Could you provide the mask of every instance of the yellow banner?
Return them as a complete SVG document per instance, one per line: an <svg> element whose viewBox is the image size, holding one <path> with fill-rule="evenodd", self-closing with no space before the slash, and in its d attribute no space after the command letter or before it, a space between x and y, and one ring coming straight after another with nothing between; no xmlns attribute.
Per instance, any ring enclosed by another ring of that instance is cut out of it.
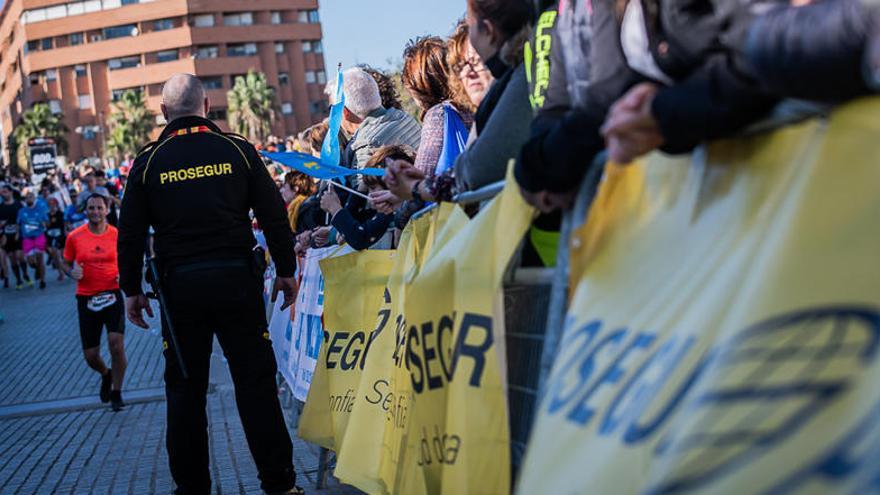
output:
<svg viewBox="0 0 880 495"><path fill-rule="evenodd" d="M299 425L299 433L302 438L332 450L340 445L355 403L355 395L360 383L362 371L373 343L383 331L391 331L389 323L390 310L382 304L390 302L386 287L395 251L368 250L319 261L324 277L324 300L323 311L324 337L310 390Z"/></svg>
<svg viewBox="0 0 880 495"><path fill-rule="evenodd" d="M514 182L508 177L508 188L476 217L452 234L448 228L438 233L438 239L416 277L406 289L403 318L400 324L392 386L394 396L404 398L409 407L407 420L402 428L386 428L385 445L403 450L394 462L386 463L385 480L394 480L394 494L504 494L510 491L509 440L505 384L503 378L503 322L499 299L503 274L531 222L533 211L522 199Z"/></svg>
<svg viewBox="0 0 880 495"><path fill-rule="evenodd" d="M814 120L758 136L715 143L687 160L651 156L644 164L609 168L588 220L573 244L572 274L576 283L564 336L532 434L517 493L575 494L702 493L708 494L875 493L880 475L880 378L880 193L880 98L857 101L835 110L828 120Z"/></svg>
<svg viewBox="0 0 880 495"><path fill-rule="evenodd" d="M418 275L422 262L437 242L443 243L455 231L468 221L466 215L453 205L447 204L409 223L402 234L388 278L388 293L390 300L381 307L379 321L383 318L381 311L390 312L389 320L384 331L380 332L374 340L355 395L355 404L351 413L347 430L350 434L344 436L339 446L335 475L344 482L372 494L390 493L393 489L396 461L399 457L399 450L383 444L385 427L399 428L405 425L409 407L405 399L394 395L390 386L403 303L407 285ZM387 471L392 472L386 477L382 474Z"/></svg>

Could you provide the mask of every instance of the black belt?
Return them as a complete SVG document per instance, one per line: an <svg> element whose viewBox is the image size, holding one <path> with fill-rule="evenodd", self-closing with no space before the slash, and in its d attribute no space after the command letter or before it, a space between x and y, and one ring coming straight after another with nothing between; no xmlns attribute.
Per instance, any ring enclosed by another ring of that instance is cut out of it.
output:
<svg viewBox="0 0 880 495"><path fill-rule="evenodd" d="M223 260L211 260L199 262L181 264L169 267L168 274L174 274L188 273L190 272L217 269L230 268L252 268L251 261L246 259L227 259Z"/></svg>

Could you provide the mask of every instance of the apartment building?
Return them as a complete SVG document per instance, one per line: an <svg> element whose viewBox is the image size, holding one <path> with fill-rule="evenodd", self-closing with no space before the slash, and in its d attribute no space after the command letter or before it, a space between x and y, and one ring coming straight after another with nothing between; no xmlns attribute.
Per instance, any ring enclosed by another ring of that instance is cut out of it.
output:
<svg viewBox="0 0 880 495"><path fill-rule="evenodd" d="M235 77L252 69L266 73L269 84L276 88L278 117L272 132L280 136L294 133L327 116L327 102L322 90L327 78L323 56L322 37L317 0L37 0L8 0L0 13L0 135L5 163L9 163L8 141L21 114L37 102L47 102L53 112L62 113L69 132L69 159L102 155L102 124L110 114L112 102L127 90L143 91L148 107L157 114L157 124L163 124L159 110L162 83L174 73L193 73L203 80L212 104L211 118L225 129L227 110L226 92L231 88Z"/></svg>

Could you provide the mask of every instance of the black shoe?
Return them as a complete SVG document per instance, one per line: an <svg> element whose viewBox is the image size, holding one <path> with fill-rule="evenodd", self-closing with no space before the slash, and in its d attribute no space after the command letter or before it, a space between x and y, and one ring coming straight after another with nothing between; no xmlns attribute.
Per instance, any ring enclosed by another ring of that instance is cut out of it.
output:
<svg viewBox="0 0 880 495"><path fill-rule="evenodd" d="M125 405L122 399L121 395L121 391L115 390L110 393L111 408L114 412L118 412L122 410Z"/></svg>
<svg viewBox="0 0 880 495"><path fill-rule="evenodd" d="M44 290L46 287L46 282L41 280L39 285L39 289Z"/></svg>
<svg viewBox="0 0 880 495"><path fill-rule="evenodd" d="M4 289L8 289L10 285L9 283L9 279L4 277L3 282Z"/></svg>
<svg viewBox="0 0 880 495"><path fill-rule="evenodd" d="M110 369L108 369L106 374L102 376L101 381L100 394L100 399L102 403L108 403L110 399L112 383L112 374Z"/></svg>

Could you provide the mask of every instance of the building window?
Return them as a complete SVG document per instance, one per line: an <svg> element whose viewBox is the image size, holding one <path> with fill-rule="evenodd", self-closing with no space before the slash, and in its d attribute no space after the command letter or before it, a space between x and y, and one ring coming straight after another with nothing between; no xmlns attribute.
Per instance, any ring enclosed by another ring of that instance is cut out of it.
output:
<svg viewBox="0 0 880 495"><path fill-rule="evenodd" d="M38 51L40 48L40 44L39 40L31 40L26 43L24 49L25 53L28 53L34 51Z"/></svg>
<svg viewBox="0 0 880 495"><path fill-rule="evenodd" d="M327 80L325 71L322 70L317 72L317 83L320 84L326 84Z"/></svg>
<svg viewBox="0 0 880 495"><path fill-rule="evenodd" d="M285 51L285 46L283 42L278 42L274 43L275 53L280 54L284 53Z"/></svg>
<svg viewBox="0 0 880 495"><path fill-rule="evenodd" d="M304 53L311 53L313 50L313 45L311 41L303 41L302 44L302 48Z"/></svg>
<svg viewBox="0 0 880 495"><path fill-rule="evenodd" d="M231 44L227 46L227 56L233 57L240 56L248 56L255 55L257 51L256 43L245 43L241 44Z"/></svg>
<svg viewBox="0 0 880 495"><path fill-rule="evenodd" d="M234 87L237 79L240 78L243 80L247 79L246 78L246 74L234 74L230 76L230 83L231 87Z"/></svg>
<svg viewBox="0 0 880 495"><path fill-rule="evenodd" d="M289 84L289 77L288 73L284 72L280 72L278 75L279 83L280 86L285 86Z"/></svg>
<svg viewBox="0 0 880 495"><path fill-rule="evenodd" d="M79 65L75 65L74 70L76 76L79 77L83 77L87 75L87 70L86 66L82 64L77 64Z"/></svg>
<svg viewBox="0 0 880 495"><path fill-rule="evenodd" d="M59 114L62 112L61 101L59 100L49 100L49 106L51 113L55 114Z"/></svg>
<svg viewBox="0 0 880 495"><path fill-rule="evenodd" d="M82 44L84 40L84 36L83 33L73 33L69 35L69 41L70 45L78 45Z"/></svg>
<svg viewBox="0 0 880 495"><path fill-rule="evenodd" d="M131 5L140 3L140 0L121 0L121 5Z"/></svg>
<svg viewBox="0 0 880 495"><path fill-rule="evenodd" d="M174 28L174 19L170 18L164 19L157 20L153 22L153 27L154 31L160 31L172 29Z"/></svg>
<svg viewBox="0 0 880 495"><path fill-rule="evenodd" d="M116 26L105 28L103 30L103 39L112 39L124 37L135 36L137 35L137 28L135 24L128 24L126 25Z"/></svg>
<svg viewBox="0 0 880 495"><path fill-rule="evenodd" d="M325 111L326 107L326 102L310 102L310 113L314 115L321 114Z"/></svg>
<svg viewBox="0 0 880 495"><path fill-rule="evenodd" d="M158 63L173 61L179 59L179 49L174 49L172 50L166 50L157 52L156 59Z"/></svg>
<svg viewBox="0 0 880 495"><path fill-rule="evenodd" d="M128 56L130 57L117 58L108 60L108 67L110 71L114 70L137 67L141 64L141 56Z"/></svg>
<svg viewBox="0 0 880 495"><path fill-rule="evenodd" d="M193 21L193 25L196 27L212 27L215 23L215 19L213 14L203 14L194 16Z"/></svg>
<svg viewBox="0 0 880 495"><path fill-rule="evenodd" d="M270 13L270 20L271 24L280 24L282 23L282 19L281 12L277 11L273 11L271 12Z"/></svg>
<svg viewBox="0 0 880 495"><path fill-rule="evenodd" d="M78 95L78 108L83 109L92 109L92 99L90 95L86 94L87 95Z"/></svg>
<svg viewBox="0 0 880 495"><path fill-rule="evenodd" d="M313 84L317 82L317 79L315 71L306 71L305 74L305 80L307 84Z"/></svg>
<svg viewBox="0 0 880 495"><path fill-rule="evenodd" d="M46 77L47 81L53 81L57 80L57 69L47 69L45 72Z"/></svg>
<svg viewBox="0 0 880 495"><path fill-rule="evenodd" d="M307 11L300 11L298 18L299 22L304 23L319 23L320 21L319 15L317 10L309 10Z"/></svg>
<svg viewBox="0 0 880 495"><path fill-rule="evenodd" d="M217 58L219 54L219 50L217 45L208 45L204 46L197 47L196 58L200 59L211 58Z"/></svg>
<svg viewBox="0 0 880 495"><path fill-rule="evenodd" d="M281 104L281 108L282 114L287 115L289 115L293 113L292 104L288 102L285 102Z"/></svg>
<svg viewBox="0 0 880 495"><path fill-rule="evenodd" d="M313 42L313 48L315 53L323 53L323 47L322 43L319 39L318 41Z"/></svg>
<svg viewBox="0 0 880 495"><path fill-rule="evenodd" d="M229 14L224 14L223 19L223 24L226 26L248 26L253 24L253 16L251 12L243 12L239 13Z"/></svg>
<svg viewBox="0 0 880 495"><path fill-rule="evenodd" d="M38 71L34 72L31 72L28 76L28 78L30 85L36 85L40 84L40 81L42 73Z"/></svg>
<svg viewBox="0 0 880 495"><path fill-rule="evenodd" d="M131 91L139 94L143 92L144 87L133 87L127 88L115 89L111 91L112 101L118 101L125 92Z"/></svg>
<svg viewBox="0 0 880 495"><path fill-rule="evenodd" d="M221 76L209 76L207 77L201 77L200 79L205 89L222 89L223 85Z"/></svg>
<svg viewBox="0 0 880 495"><path fill-rule="evenodd" d="M227 108L218 108L216 109L211 109L207 114L207 118L211 120L220 121L225 121L227 118Z"/></svg>
<svg viewBox="0 0 880 495"><path fill-rule="evenodd" d="M45 38L39 41L41 41L41 49L44 50L49 50L53 48L53 42L52 38Z"/></svg>

